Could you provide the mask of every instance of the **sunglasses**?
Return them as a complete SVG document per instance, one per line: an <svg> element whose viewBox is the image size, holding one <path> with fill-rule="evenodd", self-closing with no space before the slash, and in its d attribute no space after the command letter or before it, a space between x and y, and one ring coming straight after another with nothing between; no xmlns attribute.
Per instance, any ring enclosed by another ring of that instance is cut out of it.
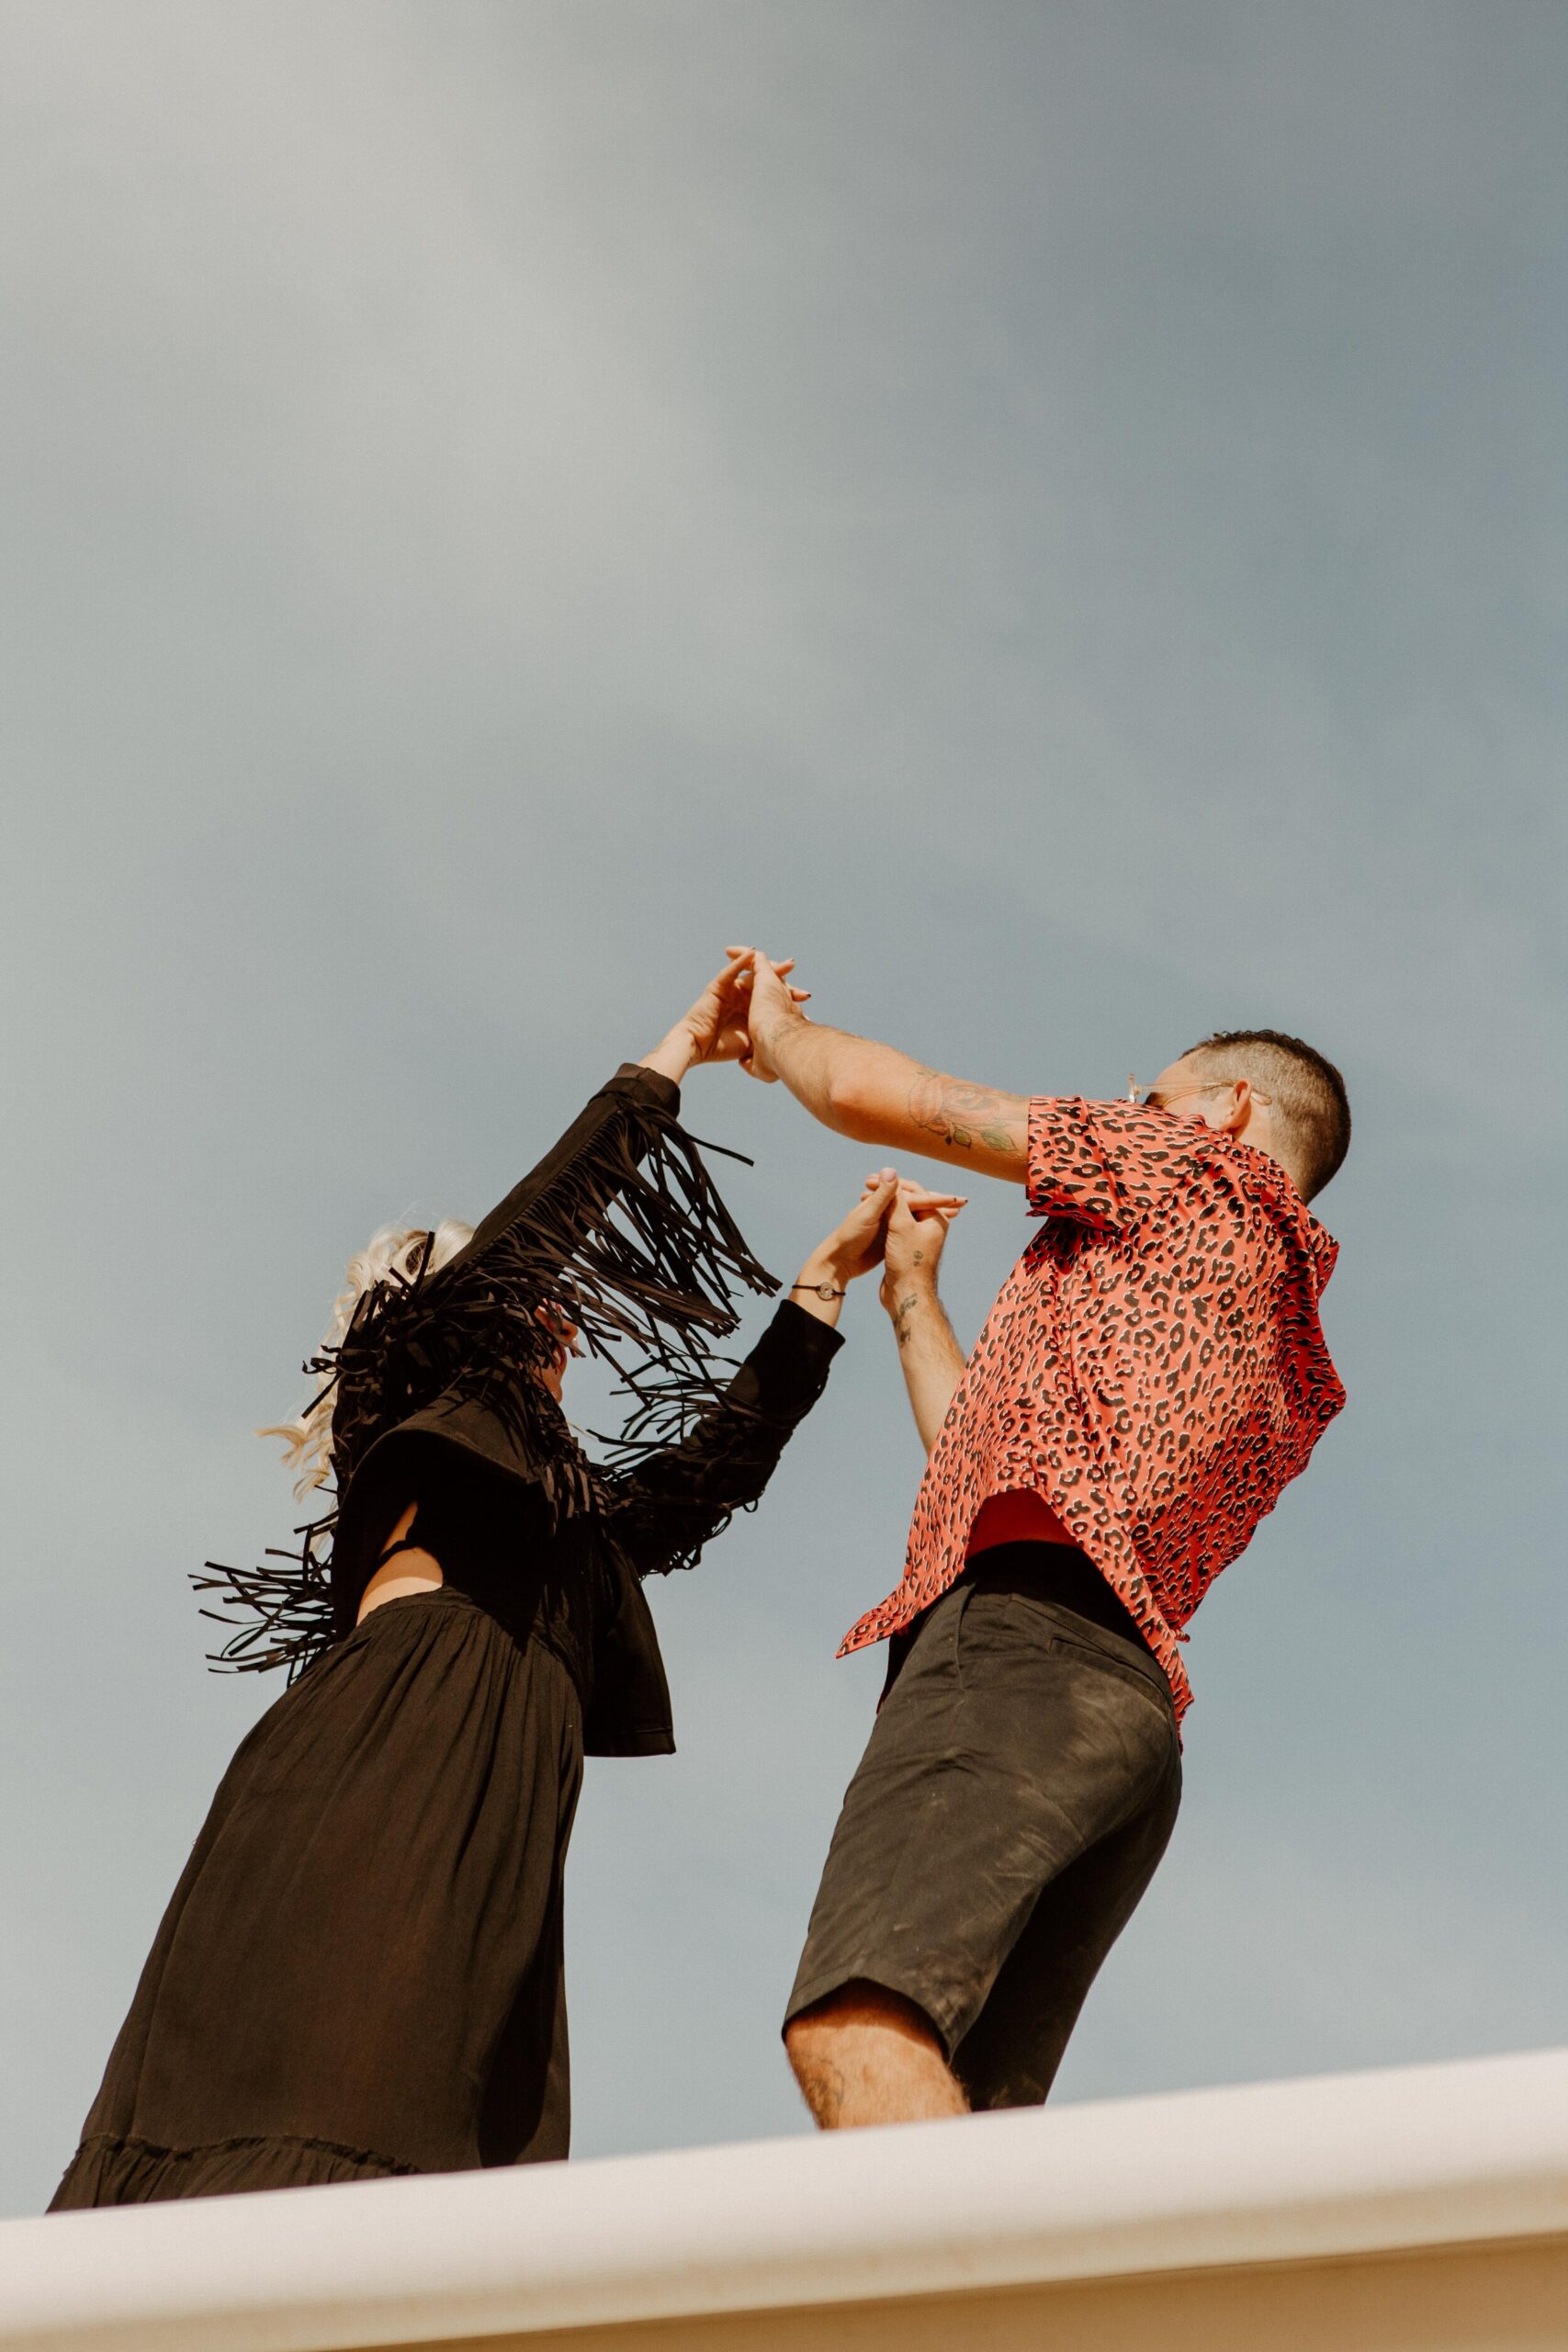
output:
<svg viewBox="0 0 1568 2352"><path fill-rule="evenodd" d="M1235 1081L1222 1080L1181 1088L1167 1101L1158 1100L1157 1090L1151 1087L1141 1088L1134 1075L1129 1073L1126 1102L1137 1107L1168 1109L1171 1102L1179 1102L1192 1097L1227 1089ZM1250 1100L1261 1104L1273 1104L1273 1096L1253 1088Z"/></svg>

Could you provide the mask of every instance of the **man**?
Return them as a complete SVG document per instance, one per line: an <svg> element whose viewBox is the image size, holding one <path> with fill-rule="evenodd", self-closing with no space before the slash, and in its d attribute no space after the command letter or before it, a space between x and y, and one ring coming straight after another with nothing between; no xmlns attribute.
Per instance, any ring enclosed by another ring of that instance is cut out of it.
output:
<svg viewBox="0 0 1568 2352"><path fill-rule="evenodd" d="M890 1150L915 1150L1022 1185L1043 1227L1004 1285L967 1366L941 1309L935 1281L946 1221L901 1201L889 1222L884 1286L928 1460L901 1585L849 1633L843 1651L891 1637L888 1688L835 1832L787 2015L785 2044L809 2107L826 2129L1043 2102L1093 1977L1152 1877L1173 1826L1181 1785L1178 1724L1191 1696L1178 1648L1206 1587L1240 1552L1345 1400L1317 1320L1337 1246L1304 1206L1342 1164L1351 1124L1341 1075L1308 1045L1269 1030L1215 1035L1167 1068L1141 1100L1027 1099L952 1079L881 1045L812 1023L767 958L752 951L748 1069L785 1085L826 1125Z"/></svg>

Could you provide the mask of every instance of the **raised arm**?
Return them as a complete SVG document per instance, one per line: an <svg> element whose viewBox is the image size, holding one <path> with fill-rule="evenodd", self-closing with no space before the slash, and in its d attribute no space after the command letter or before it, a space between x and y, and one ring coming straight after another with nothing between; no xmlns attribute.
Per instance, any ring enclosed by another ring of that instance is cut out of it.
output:
<svg viewBox="0 0 1568 2352"><path fill-rule="evenodd" d="M942 1074L886 1046L807 1020L779 968L756 951L738 950L750 973L750 1055L742 1057L742 1068L764 1080L781 1080L818 1120L838 1132L889 1150L919 1153L1009 1182L1023 1182L1027 1175L1028 1098L990 1089Z"/></svg>
<svg viewBox="0 0 1568 2352"><path fill-rule="evenodd" d="M929 1455L933 1448L967 1364L938 1293L938 1272L951 1214L918 1188L904 1183L889 1216L881 1299L891 1319L905 1381L920 1441Z"/></svg>
<svg viewBox="0 0 1568 2352"><path fill-rule="evenodd" d="M428 1274L367 1291L342 1342L310 1367L332 1377L333 1458L340 1493L350 1498L360 1462L390 1430L441 1403L476 1407L528 1430L532 1456L575 1454L558 1415L543 1414L542 1378L558 1353L562 1324L577 1326L587 1347L612 1364L635 1399L637 1418L679 1422L721 1392L712 1345L736 1329L738 1289L773 1292L778 1285L755 1259L711 1180L697 1147L678 1124L679 1080L694 1062L736 1057L748 1044L733 958L642 1064L623 1064L534 1169L501 1201L451 1261Z"/></svg>
<svg viewBox="0 0 1568 2352"><path fill-rule="evenodd" d="M746 1051L748 997L739 985L745 964L732 957L655 1048L635 1064L627 1064L592 1100L558 1142L481 1223L452 1265L468 1270L486 1257L515 1255L516 1238L525 1228L529 1271L541 1283L569 1259L629 1182L659 1125L672 1124L679 1103L678 1089L693 1066L739 1057ZM797 1000L785 977L778 983L788 1002ZM787 961L774 969L786 977L793 964Z"/></svg>
<svg viewBox="0 0 1568 2352"><path fill-rule="evenodd" d="M694 1566L705 1544L720 1533L733 1514L759 1500L794 1430L820 1396L840 1337L831 1325L785 1299L726 1390L678 1443L654 1452L633 1469L607 1479L609 1528L638 1577Z"/></svg>

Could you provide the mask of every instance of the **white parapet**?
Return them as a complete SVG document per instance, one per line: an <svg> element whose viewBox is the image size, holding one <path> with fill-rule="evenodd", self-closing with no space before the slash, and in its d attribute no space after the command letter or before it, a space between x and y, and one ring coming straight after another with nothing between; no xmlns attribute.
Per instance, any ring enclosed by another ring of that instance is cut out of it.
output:
<svg viewBox="0 0 1568 2352"><path fill-rule="evenodd" d="M418 2177L0 2223L0 2345L17 2352L343 2352L350 2347L517 2344L530 2352L595 2339L602 2352L665 2352L667 2347L1229 2347L1441 2352L1568 2346L1568 2051L998 2115L938 2124L488 2173Z"/></svg>

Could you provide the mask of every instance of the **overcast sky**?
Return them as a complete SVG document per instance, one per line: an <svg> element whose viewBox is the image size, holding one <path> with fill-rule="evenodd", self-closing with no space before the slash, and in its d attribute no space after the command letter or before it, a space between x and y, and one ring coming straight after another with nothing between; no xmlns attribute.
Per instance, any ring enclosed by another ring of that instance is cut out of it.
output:
<svg viewBox="0 0 1568 2352"><path fill-rule="evenodd" d="M260 1424L291 1408L347 1252L389 1215L482 1214L621 1058L647 1050L738 936L796 956L822 1016L1009 1089L1113 1094L1218 1024L1299 1031L1346 1068L1357 1142L1319 1210L1343 1246L1324 1316L1350 1406L1194 1624L1185 1808L1165 1868L1092 1996L1061 2080L1065 2099L1461 2054L1568 2039L1562 1840L1562 835L1568 16L1555 0L787 0L6 1L0 11L0 283L7 1276L2 2204L36 2210L68 2157L156 1922L230 1751L276 1686L209 1677L187 1570L288 1540L295 1508ZM654 1597L677 1701L677 1758L590 1764L570 1874L579 2154L805 2129L775 2036L835 1809L869 1724L881 1661L832 1662L841 1630L896 1579L920 1459L871 1294L852 1297L831 1386L756 1516ZM753 1243L784 1276L856 1192L866 1160L772 1091L716 1070L689 1082L694 1129L756 1155L725 1187ZM966 1340L1027 1234L1018 1195L991 1187L953 1236L950 1297Z"/></svg>

